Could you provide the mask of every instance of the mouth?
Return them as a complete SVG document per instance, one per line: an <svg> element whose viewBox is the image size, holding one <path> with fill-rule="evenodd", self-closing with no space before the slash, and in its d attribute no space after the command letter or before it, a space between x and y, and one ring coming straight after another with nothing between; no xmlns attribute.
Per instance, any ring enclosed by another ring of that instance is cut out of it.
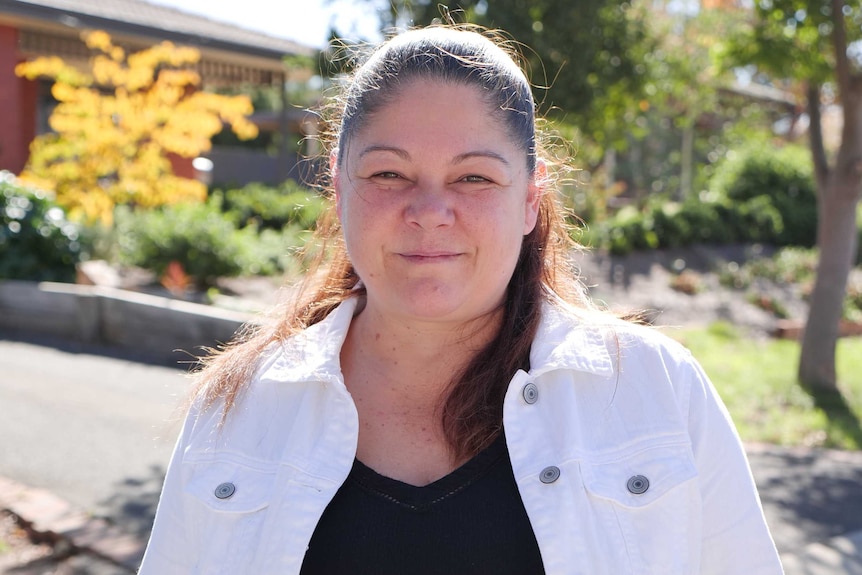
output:
<svg viewBox="0 0 862 575"><path fill-rule="evenodd" d="M451 261L456 259L462 254L457 252L439 251L435 251L433 252L412 252L398 253L401 257L412 263L442 263Z"/></svg>

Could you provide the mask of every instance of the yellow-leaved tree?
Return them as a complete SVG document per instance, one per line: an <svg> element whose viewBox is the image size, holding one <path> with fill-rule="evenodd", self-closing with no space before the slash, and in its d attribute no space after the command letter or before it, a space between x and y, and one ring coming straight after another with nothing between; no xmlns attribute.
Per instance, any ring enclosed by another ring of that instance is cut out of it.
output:
<svg viewBox="0 0 862 575"><path fill-rule="evenodd" d="M168 154L191 158L210 150L212 137L228 123L239 138L248 139L257 136L257 127L246 118L254 110L247 96L227 96L200 91L201 77L192 68L201 56L195 48L175 46L168 41L128 56L103 30L83 33L84 42L97 53L90 61L89 70L81 70L57 57L42 57L17 65L15 74L30 79L46 77L54 80L52 94L58 102L48 121L54 133L38 136L31 145L29 160L21 178L55 192L57 201L73 217L110 223L114 207L119 204L148 207L185 201L200 201L206 197L206 187L200 182L175 175Z"/></svg>

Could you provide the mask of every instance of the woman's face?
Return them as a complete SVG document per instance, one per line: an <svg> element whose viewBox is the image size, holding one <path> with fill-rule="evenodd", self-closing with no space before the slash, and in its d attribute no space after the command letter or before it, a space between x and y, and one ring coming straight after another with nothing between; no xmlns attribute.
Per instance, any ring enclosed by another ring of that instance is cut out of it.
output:
<svg viewBox="0 0 862 575"><path fill-rule="evenodd" d="M443 322L467 322L493 311L500 305L518 259L523 237L535 226L540 195L533 174L528 172L526 152L514 144L510 135L475 87L432 80L417 80L403 87L396 98L369 117L347 144L334 175L338 212L350 258L367 291L366 310L405 320Z"/></svg>

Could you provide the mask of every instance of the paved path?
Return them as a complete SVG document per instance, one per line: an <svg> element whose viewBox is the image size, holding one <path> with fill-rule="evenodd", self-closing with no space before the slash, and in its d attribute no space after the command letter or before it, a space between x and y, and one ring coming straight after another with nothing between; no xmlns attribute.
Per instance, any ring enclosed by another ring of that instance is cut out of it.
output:
<svg viewBox="0 0 862 575"><path fill-rule="evenodd" d="M76 349L6 340L0 335L0 405L4 406L0 420L0 475L24 485L44 489L97 517L105 517L134 537L144 541L151 524L164 471L179 426L175 412L189 385L180 370L148 365L103 355L106 349ZM747 447L766 513L789 575L862 575L862 454L825 450L781 449L770 446L751 445Z"/></svg>
<svg viewBox="0 0 862 575"><path fill-rule="evenodd" d="M131 532L142 534L149 530L164 472L179 426L174 416L189 383L180 370L142 364L120 359L0 339L0 403L3 407L0 419L0 475L33 487L48 489L77 507L97 516L109 517Z"/></svg>

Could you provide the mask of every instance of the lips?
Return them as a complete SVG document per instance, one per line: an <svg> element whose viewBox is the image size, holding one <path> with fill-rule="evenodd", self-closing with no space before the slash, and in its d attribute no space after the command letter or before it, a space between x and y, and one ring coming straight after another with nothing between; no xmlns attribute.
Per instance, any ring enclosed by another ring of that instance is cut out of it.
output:
<svg viewBox="0 0 862 575"><path fill-rule="evenodd" d="M414 263L441 263L451 261L462 255L460 252L444 251L413 251L398 253L403 258Z"/></svg>

